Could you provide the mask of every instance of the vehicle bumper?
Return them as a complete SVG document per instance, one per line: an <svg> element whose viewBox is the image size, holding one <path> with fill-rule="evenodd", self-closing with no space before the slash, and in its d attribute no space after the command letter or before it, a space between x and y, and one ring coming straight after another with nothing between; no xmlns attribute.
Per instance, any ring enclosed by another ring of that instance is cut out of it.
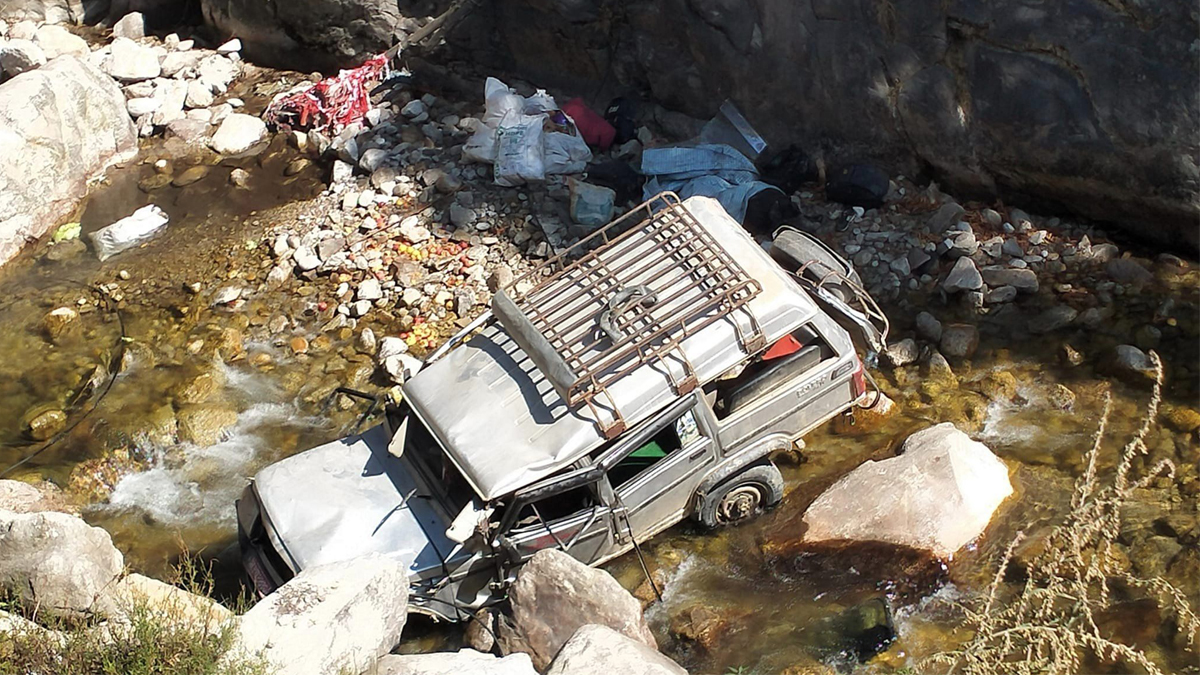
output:
<svg viewBox="0 0 1200 675"><path fill-rule="evenodd" d="M248 485L236 503L238 522L238 536L242 566L246 576L252 584L260 597L268 595L281 586L295 574L285 564L268 537L260 506L252 485Z"/></svg>

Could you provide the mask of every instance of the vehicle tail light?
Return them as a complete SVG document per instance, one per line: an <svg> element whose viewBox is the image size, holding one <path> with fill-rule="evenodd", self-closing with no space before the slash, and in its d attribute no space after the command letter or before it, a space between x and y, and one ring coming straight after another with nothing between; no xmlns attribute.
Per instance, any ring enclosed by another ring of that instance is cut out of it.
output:
<svg viewBox="0 0 1200 675"><path fill-rule="evenodd" d="M858 365L852 376L852 384L854 395L856 400L866 393L866 386L864 372L864 367L860 359L858 361Z"/></svg>

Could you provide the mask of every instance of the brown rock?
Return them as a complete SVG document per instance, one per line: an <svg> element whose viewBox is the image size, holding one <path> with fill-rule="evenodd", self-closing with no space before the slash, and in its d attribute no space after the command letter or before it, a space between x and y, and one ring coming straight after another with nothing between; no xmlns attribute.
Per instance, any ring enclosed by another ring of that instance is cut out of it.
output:
<svg viewBox="0 0 1200 675"><path fill-rule="evenodd" d="M309 343L307 339L300 336L291 338L289 345L293 353L298 355L307 353L309 349Z"/></svg>

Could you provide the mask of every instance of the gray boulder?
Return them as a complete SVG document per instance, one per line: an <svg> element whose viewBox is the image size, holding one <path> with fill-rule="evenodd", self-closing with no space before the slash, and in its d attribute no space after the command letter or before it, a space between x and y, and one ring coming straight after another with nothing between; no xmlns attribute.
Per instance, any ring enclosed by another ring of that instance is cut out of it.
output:
<svg viewBox="0 0 1200 675"><path fill-rule="evenodd" d="M803 537L806 542L843 541L876 541L927 550L941 557L949 557L983 532L996 508L1012 493L1007 466L985 446L973 440L948 422L919 431L906 439L897 457L862 464L825 491L809 507L802 518L807 527Z"/></svg>
<svg viewBox="0 0 1200 675"><path fill-rule="evenodd" d="M565 553L554 549L545 549L535 554L521 570L509 593L515 639L507 642L530 654L536 668L544 670L563 646L581 626L588 624L602 624L655 650L657 644L643 616L640 602L629 593L607 572L586 566Z"/></svg>
<svg viewBox="0 0 1200 675"><path fill-rule="evenodd" d="M201 7L206 22L223 35L236 36L241 40L245 56L254 61L291 68L312 69L357 65L366 56L382 52L390 47L402 18L394 0L326 0L319 2L293 2L265 3L258 0L202 0Z"/></svg>
<svg viewBox="0 0 1200 675"><path fill-rule="evenodd" d="M605 626L590 624L578 629L556 656L546 675L672 675L687 675L687 671L664 655L642 643L631 639Z"/></svg>
<svg viewBox="0 0 1200 675"><path fill-rule="evenodd" d="M396 559L374 555L305 569L275 592L262 600L243 616L238 627L239 644L248 654L262 654L278 672L290 675L325 675L344 672L357 673L366 670L399 642L407 618L408 578L406 566Z"/></svg>
<svg viewBox="0 0 1200 675"><path fill-rule="evenodd" d="M54 227L59 219L71 213L85 193L87 182L112 164L132 158L137 152L136 131L126 111L125 98L115 83L98 69L72 56L63 56L35 71L0 85L0 139L0 265L13 257L28 239L40 237Z"/></svg>
<svg viewBox="0 0 1200 675"><path fill-rule="evenodd" d="M378 661L374 675L537 675L527 654L513 654L501 658L469 649L463 649L457 652L402 655L386 655Z"/></svg>
<svg viewBox="0 0 1200 675"><path fill-rule="evenodd" d="M16 596L29 606L39 606L44 610L69 615L79 615L95 610L105 612L104 603L96 602L108 587L116 581L123 568L123 556L113 545L110 535L102 529L90 526L75 516L52 512L20 514L0 510L0 587Z"/></svg>

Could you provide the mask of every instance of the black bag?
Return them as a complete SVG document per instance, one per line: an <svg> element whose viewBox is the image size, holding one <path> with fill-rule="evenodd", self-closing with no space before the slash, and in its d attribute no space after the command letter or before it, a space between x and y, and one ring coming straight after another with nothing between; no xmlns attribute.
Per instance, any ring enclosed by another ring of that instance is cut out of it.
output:
<svg viewBox="0 0 1200 675"><path fill-rule="evenodd" d="M760 173L762 180L781 189L785 194L790 195L796 192L806 183L819 181L819 173L817 165L809 155L797 146L791 145L773 156L761 166Z"/></svg>
<svg viewBox="0 0 1200 675"><path fill-rule="evenodd" d="M605 118L616 130L614 143L619 145L636 138L636 121L637 107L635 102L624 97L619 97L612 100L606 109Z"/></svg>
<svg viewBox="0 0 1200 675"><path fill-rule="evenodd" d="M889 175L877 166L863 163L848 165L837 169L826 177L826 198L851 206L859 206L865 209L877 208L883 205L889 189Z"/></svg>

